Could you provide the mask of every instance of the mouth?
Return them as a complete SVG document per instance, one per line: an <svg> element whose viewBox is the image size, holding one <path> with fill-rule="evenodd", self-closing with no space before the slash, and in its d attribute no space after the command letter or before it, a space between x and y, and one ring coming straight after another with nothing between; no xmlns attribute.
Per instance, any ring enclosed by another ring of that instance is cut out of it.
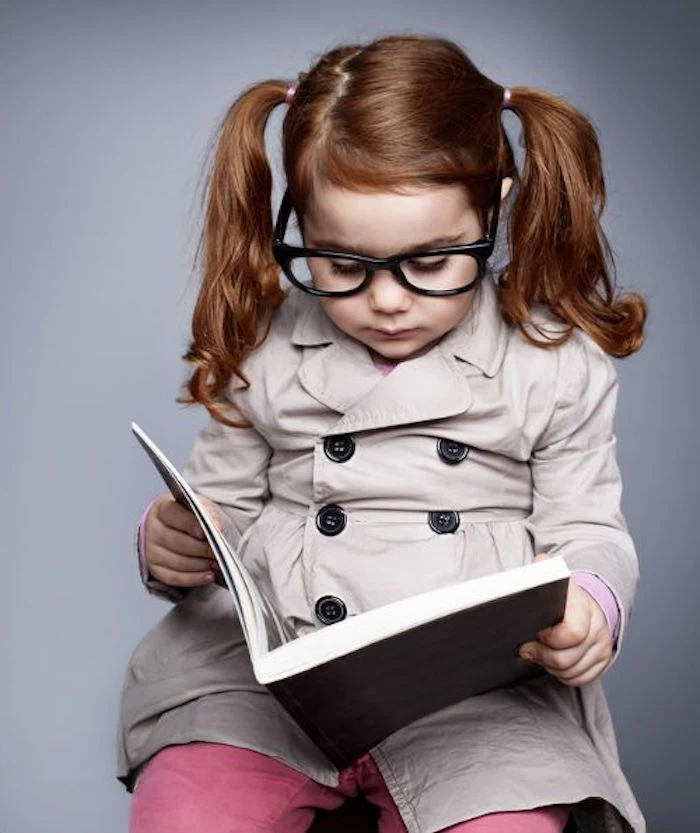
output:
<svg viewBox="0 0 700 833"><path fill-rule="evenodd" d="M380 329L376 328L372 328L372 332L378 337L384 339L396 339L405 338L414 333L414 328L408 328L393 330Z"/></svg>

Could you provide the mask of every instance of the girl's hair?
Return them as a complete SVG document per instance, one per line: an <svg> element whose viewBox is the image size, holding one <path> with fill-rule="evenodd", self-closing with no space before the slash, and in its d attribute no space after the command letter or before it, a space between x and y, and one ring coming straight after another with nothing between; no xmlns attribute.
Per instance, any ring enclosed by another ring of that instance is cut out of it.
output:
<svg viewBox="0 0 700 833"><path fill-rule="evenodd" d="M440 37L398 34L380 37L365 45L341 45L325 53L302 75L282 127L283 165L292 202L301 218L316 183L322 179L353 190L377 191L432 184L464 184L485 222L497 175L511 176L518 182L509 220L510 258L499 278L499 304L503 317L536 346L554 347L567 339L576 325L583 329L609 354L622 358L641 348L647 309L643 297L633 292L614 300L609 267L614 269L611 250L599 223L606 197L597 133L588 119L562 99L529 87L511 87L507 107L517 113L522 123L526 154L521 178L518 174L509 142L501 122L504 88L481 73L457 44ZM225 399L220 396L234 376L247 388L242 362L266 338L274 311L286 297L272 250L271 168L265 152L265 127L274 108L285 101L289 80L273 79L252 84L233 102L220 127L206 189L205 219L196 257L203 256L203 277L193 316L193 340L183 358L196 365L180 403L202 403L216 420L231 426L248 425L224 416ZM558 340L537 341L526 330L533 302L542 302L569 327Z"/></svg>

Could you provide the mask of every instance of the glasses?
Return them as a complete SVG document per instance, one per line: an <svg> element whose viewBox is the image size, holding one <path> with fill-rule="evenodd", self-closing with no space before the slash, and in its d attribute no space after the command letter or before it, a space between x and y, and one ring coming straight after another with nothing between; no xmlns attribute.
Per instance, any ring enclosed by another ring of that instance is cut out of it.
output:
<svg viewBox="0 0 700 833"><path fill-rule="evenodd" d="M276 260L292 284L311 295L330 297L346 297L360 293L370 284L375 271L388 268L402 286L411 291L425 296L448 296L460 294L475 288L485 273L486 263L494 249L499 217L502 178L498 177L493 202L493 211L488 234L476 242L423 250L399 252L385 259L361 256L356 254L290 245L282 242L293 206L287 189L284 193L274 228L273 251Z"/></svg>

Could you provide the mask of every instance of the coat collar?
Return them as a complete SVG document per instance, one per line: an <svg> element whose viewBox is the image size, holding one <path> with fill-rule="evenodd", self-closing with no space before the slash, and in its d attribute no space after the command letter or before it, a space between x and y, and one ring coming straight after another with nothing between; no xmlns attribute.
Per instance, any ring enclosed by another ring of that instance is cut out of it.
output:
<svg viewBox="0 0 700 833"><path fill-rule="evenodd" d="M481 374L492 378L500 369L506 349L507 327L498 307L498 290L490 271L477 287L475 299L463 320L432 349L418 358L402 362L385 378L375 366L366 347L339 330L325 314L317 299L306 295L296 298L296 315L291 338L292 344L306 348L299 372L300 383L314 398L343 415L333 430L338 432L368 429L443 418L466 412L474 401L468 377Z"/></svg>

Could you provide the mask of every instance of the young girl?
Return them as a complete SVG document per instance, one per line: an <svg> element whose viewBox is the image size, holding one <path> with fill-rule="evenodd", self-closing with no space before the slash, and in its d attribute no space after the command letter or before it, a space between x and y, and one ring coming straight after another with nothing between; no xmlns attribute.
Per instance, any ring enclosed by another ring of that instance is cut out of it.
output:
<svg viewBox="0 0 700 833"><path fill-rule="evenodd" d="M443 38L401 35L331 49L292 85L277 79L251 85L234 103L224 120L210 177L203 235L203 282L194 313L193 340L185 358L194 365L185 402L204 404L211 416L183 470L280 613L299 635L419 592L561 554L573 572L564 620L520 648L522 657L542 664L549 673L527 683L474 696L402 728L339 773L256 679L228 592L212 581L211 554L192 515L165 494L152 501L139 527L143 579L150 591L175 603L133 653L125 679L120 717L118 777L133 794L131 832L308 831L316 809L335 808L360 791L379 808L380 833L481 833L491 831L645 833L645 821L623 773L601 678L618 656L638 585L638 558L620 509L621 487L612 428L619 382L610 356L625 357L642 346L646 302L636 294L613 298L607 244L599 223L606 195L595 131L585 116L557 97L526 87L506 89L480 73L457 45ZM282 158L288 187L273 231L270 167L265 154L265 126L274 107L286 101ZM500 117L506 107L518 114L524 131L525 162L520 176ZM498 227L507 231L509 257L499 275L489 263ZM296 214L304 247L291 245L285 233L292 208Z"/></svg>

